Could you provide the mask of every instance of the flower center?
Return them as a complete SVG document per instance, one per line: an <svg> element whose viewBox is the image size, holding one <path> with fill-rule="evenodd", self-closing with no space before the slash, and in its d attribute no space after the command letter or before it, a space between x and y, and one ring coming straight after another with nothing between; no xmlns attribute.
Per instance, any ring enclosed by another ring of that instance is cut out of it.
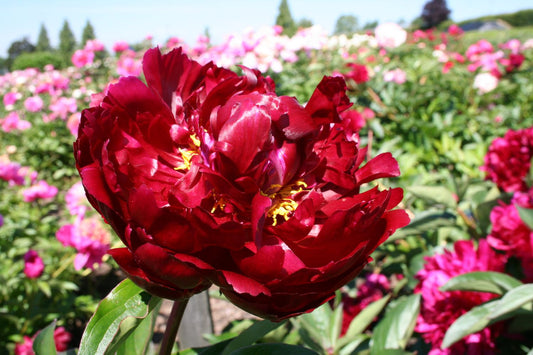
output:
<svg viewBox="0 0 533 355"><path fill-rule="evenodd" d="M272 194L263 194L273 200L273 204L267 212L267 216L273 219L272 225L276 226L278 222L278 216L281 216L286 222L298 207L298 203L292 199L293 196L307 188L307 184L302 181L297 181L296 183L283 187L278 191ZM280 187L279 185L274 185L270 188L275 188Z"/></svg>
<svg viewBox="0 0 533 355"><path fill-rule="evenodd" d="M191 166L191 161L194 156L199 154L199 148L201 143L197 136L193 132L190 136L192 142L188 148L178 148L181 155L183 162L173 169L180 171L188 171Z"/></svg>

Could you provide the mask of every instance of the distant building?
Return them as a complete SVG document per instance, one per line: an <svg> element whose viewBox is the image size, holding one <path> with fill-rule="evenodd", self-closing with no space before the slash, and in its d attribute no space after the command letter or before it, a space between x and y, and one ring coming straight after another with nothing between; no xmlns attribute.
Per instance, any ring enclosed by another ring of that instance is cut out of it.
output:
<svg viewBox="0 0 533 355"><path fill-rule="evenodd" d="M497 19L498 20L476 21L470 22L459 26L465 31L479 31L500 30L506 30L513 27L503 20Z"/></svg>

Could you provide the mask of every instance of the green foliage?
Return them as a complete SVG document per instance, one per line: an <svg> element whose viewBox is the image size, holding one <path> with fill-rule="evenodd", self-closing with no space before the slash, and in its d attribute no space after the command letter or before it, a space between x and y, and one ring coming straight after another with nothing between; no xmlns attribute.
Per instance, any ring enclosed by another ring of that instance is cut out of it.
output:
<svg viewBox="0 0 533 355"><path fill-rule="evenodd" d="M71 29L67 20L65 20L59 34L59 46L58 51L62 54L64 58L68 60L74 51L76 47L76 42L75 37Z"/></svg>
<svg viewBox="0 0 533 355"><path fill-rule="evenodd" d="M466 20L464 21L458 22L458 26L465 25L471 23L483 21L492 21L500 19L508 23L512 26L516 27L520 27L533 26L533 9L526 9L528 10L523 10L512 13L484 16Z"/></svg>
<svg viewBox="0 0 533 355"><path fill-rule="evenodd" d="M12 66L12 70L20 70L28 68L37 68L42 70L46 65L51 64L58 69L64 68L65 64L61 55L55 52L51 52L40 52L24 53L17 57L14 61Z"/></svg>
<svg viewBox="0 0 533 355"><path fill-rule="evenodd" d="M312 27L313 26L313 22L309 19L303 18L297 22L297 28L299 29Z"/></svg>
<svg viewBox="0 0 533 355"><path fill-rule="evenodd" d="M31 53L35 51L35 46L30 42L28 38L24 38L16 41L12 43L8 49L7 67L11 70L14 60L19 56L24 53Z"/></svg>
<svg viewBox="0 0 533 355"><path fill-rule="evenodd" d="M92 25L88 20L87 22L84 28L83 28L81 40L80 45L82 47L86 44L88 40L91 40L96 38L96 37L93 26Z"/></svg>
<svg viewBox="0 0 533 355"><path fill-rule="evenodd" d="M52 50L49 39L47 31L43 23L41 26L36 46L36 51L39 52L47 52Z"/></svg>
<svg viewBox="0 0 533 355"><path fill-rule="evenodd" d="M357 17L353 15L341 15L337 20L335 25L334 34L336 35L343 34L350 35L358 31L359 29L359 25Z"/></svg>
<svg viewBox="0 0 533 355"><path fill-rule="evenodd" d="M287 0L282 0L279 6L279 11L276 20L275 24L281 26L283 29L283 33L290 37L294 35L297 30L297 26L291 14L288 4Z"/></svg>

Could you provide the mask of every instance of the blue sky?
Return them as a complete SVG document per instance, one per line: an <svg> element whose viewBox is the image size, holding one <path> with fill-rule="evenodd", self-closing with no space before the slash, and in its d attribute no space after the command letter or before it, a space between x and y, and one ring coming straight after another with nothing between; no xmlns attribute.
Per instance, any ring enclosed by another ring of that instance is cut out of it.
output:
<svg viewBox="0 0 533 355"><path fill-rule="evenodd" d="M78 40L88 19L93 26L97 36L109 49L115 41L139 42L148 35L152 35L155 44L164 43L168 37L177 36L192 44L198 35L202 33L208 28L214 43L220 43L230 33L239 32L248 27L257 27L274 24L280 0L154 0L150 1L132 0L92 0L88 1L68 0L0 0L0 56L6 56L8 47L13 41L26 36L35 44L41 23L44 23L53 46L57 46L60 29L65 19L69 21L70 26ZM423 6L428 0L288 0L293 19L307 18L322 26L331 33L339 15L355 15L361 24L375 20L383 22L404 20L408 23L420 14ZM532 0L447 0L452 19L458 21L483 15L513 12L523 9L533 8Z"/></svg>

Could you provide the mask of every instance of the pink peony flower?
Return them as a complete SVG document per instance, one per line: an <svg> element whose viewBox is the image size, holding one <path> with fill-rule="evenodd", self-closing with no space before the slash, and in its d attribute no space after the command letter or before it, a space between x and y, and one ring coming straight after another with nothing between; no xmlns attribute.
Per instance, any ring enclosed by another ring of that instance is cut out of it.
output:
<svg viewBox="0 0 533 355"><path fill-rule="evenodd" d="M93 63L94 59L94 52L89 50L84 49L80 49L75 51L71 58L72 63L75 67L80 68L84 67Z"/></svg>
<svg viewBox="0 0 533 355"><path fill-rule="evenodd" d="M407 37L407 32L400 26L394 23L384 23L376 27L375 32L375 37L377 42L379 46L387 48L395 48L401 45L406 41Z"/></svg>
<svg viewBox="0 0 533 355"><path fill-rule="evenodd" d="M106 253L110 246L110 234L103 226L98 217L84 218L80 215L73 224L63 226L56 232L56 238L65 246L70 246L76 248L78 252L74 261L74 266L76 270L87 268L93 269L95 264L101 264L102 258Z"/></svg>
<svg viewBox="0 0 533 355"><path fill-rule="evenodd" d="M87 200L85 195L85 191L80 180L72 186L67 192L65 198L67 208L70 214L74 216L84 216L87 209Z"/></svg>
<svg viewBox="0 0 533 355"><path fill-rule="evenodd" d="M56 350L59 352L63 352L67 350L70 342L73 336L63 327L57 327L54 331L54 336L53 334ZM15 355L35 355L33 348L33 343L34 339L38 333L38 331L33 337L25 336L24 337L23 343L16 344L15 349Z"/></svg>
<svg viewBox="0 0 533 355"><path fill-rule="evenodd" d="M495 340L500 332L498 323L477 333L470 335L447 349L440 349L446 331L456 319L474 307L497 297L495 294L479 292L459 291L444 292L440 291L440 287L453 277L465 273L475 271L492 271L503 272L505 261L503 256L496 253L485 240L481 240L476 251L472 241L462 241L454 243L454 251L445 251L444 253L425 258L426 262L423 269L416 274L419 283L415 289L415 293L421 293L422 299L420 314L417 320L416 331L422 334L423 339L432 346L431 355L443 354L490 354L495 353Z"/></svg>
<svg viewBox="0 0 533 355"><path fill-rule="evenodd" d="M77 104L75 98L60 97L50 104L49 109L53 112L49 115L48 120L51 121L57 118L64 120L68 118L69 114L77 112Z"/></svg>
<svg viewBox="0 0 533 355"><path fill-rule="evenodd" d="M120 53L128 49L129 49L129 45L127 42L123 41L119 41L115 43L113 47L113 51L117 53Z"/></svg>
<svg viewBox="0 0 533 355"><path fill-rule="evenodd" d="M478 73L474 79L473 87L477 89L478 93L482 94L490 92L494 90L498 85L499 81L498 77L497 77L491 73L485 73Z"/></svg>
<svg viewBox="0 0 533 355"><path fill-rule="evenodd" d="M462 28L455 24L453 24L449 26L448 31L449 34L454 37L458 37L462 35L464 32Z"/></svg>
<svg viewBox="0 0 533 355"><path fill-rule="evenodd" d="M529 172L532 158L533 158L533 127L519 130L508 130L504 137L499 137L493 140L484 159L484 164L480 169L486 172L486 179L493 181L501 189L507 192L522 191L526 191L528 187L525 180Z"/></svg>
<svg viewBox="0 0 533 355"><path fill-rule="evenodd" d="M21 94L17 92L9 92L4 95L3 100L4 106L7 108L15 104L21 96Z"/></svg>
<svg viewBox="0 0 533 355"><path fill-rule="evenodd" d="M43 107L43 100L38 96L34 96L27 98L24 103L24 105L27 111L32 112L36 112L40 111Z"/></svg>
<svg viewBox="0 0 533 355"><path fill-rule="evenodd" d="M14 354L17 355L33 355L35 354L33 350L33 339L28 336L24 336L23 338L23 342L21 343L17 343L15 347Z"/></svg>
<svg viewBox="0 0 533 355"><path fill-rule="evenodd" d="M86 51L95 52L101 51L105 50L105 47L103 43L97 39L91 39L93 40L88 40L85 45L84 48Z"/></svg>
<svg viewBox="0 0 533 355"><path fill-rule="evenodd" d="M32 126L30 122L25 120L21 120L17 112L16 111L12 112L8 115L8 116L3 119L0 119L0 123L1 127L4 132L10 132L14 130L24 130L28 129Z"/></svg>
<svg viewBox="0 0 533 355"><path fill-rule="evenodd" d="M23 198L25 202L32 202L38 199L50 199L56 196L58 192L57 188L48 184L45 180L40 180L35 184L28 188L23 191Z"/></svg>
<svg viewBox="0 0 533 355"><path fill-rule="evenodd" d="M30 249L24 256L24 261L25 263L24 268L24 272L27 277L32 279L40 277L42 275L44 268L44 264L38 253L34 250Z"/></svg>
<svg viewBox="0 0 533 355"><path fill-rule="evenodd" d="M405 83L406 79L406 72L399 68L396 68L396 69L385 72L383 76L385 82L394 82L401 85L401 84Z"/></svg>
<svg viewBox="0 0 533 355"><path fill-rule="evenodd" d="M136 52L129 50L125 50L121 55L117 63L117 73L121 76L139 76L141 72L142 68L142 63L140 60L135 58Z"/></svg>
<svg viewBox="0 0 533 355"><path fill-rule="evenodd" d="M502 202L491 211L490 218L492 225L491 233L487 237L488 243L495 249L506 252L506 255L529 259L533 257L533 232L522 220L518 213L517 206L524 208L533 208L533 187L527 192L515 192L510 204L508 205Z"/></svg>

